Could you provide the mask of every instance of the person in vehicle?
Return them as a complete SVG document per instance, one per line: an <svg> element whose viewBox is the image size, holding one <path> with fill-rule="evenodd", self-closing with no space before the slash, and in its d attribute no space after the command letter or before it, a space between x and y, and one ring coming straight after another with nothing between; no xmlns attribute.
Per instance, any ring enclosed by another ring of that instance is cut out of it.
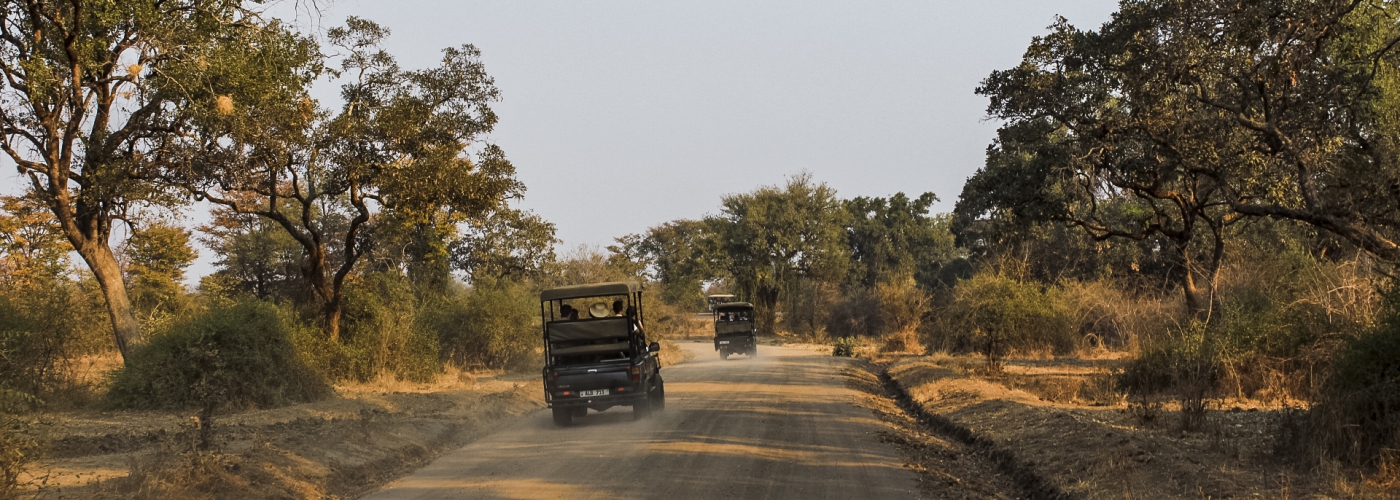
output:
<svg viewBox="0 0 1400 500"><path fill-rule="evenodd" d="M578 312L571 305L565 304L560 306L560 315L562 320L578 320Z"/></svg>
<svg viewBox="0 0 1400 500"><path fill-rule="evenodd" d="M618 317L624 316L624 302L620 300L615 300L612 305L613 316Z"/></svg>
<svg viewBox="0 0 1400 500"><path fill-rule="evenodd" d="M635 306L628 306L625 311L625 316L631 319L631 324L634 332L644 331L640 318L637 317Z"/></svg>

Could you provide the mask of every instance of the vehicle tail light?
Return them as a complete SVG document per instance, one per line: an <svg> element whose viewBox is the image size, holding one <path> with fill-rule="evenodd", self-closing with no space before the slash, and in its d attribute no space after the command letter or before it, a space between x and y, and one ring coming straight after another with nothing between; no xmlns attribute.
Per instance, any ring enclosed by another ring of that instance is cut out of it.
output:
<svg viewBox="0 0 1400 500"><path fill-rule="evenodd" d="M572 395L572 392L570 391L564 391L560 394L563 396L568 396Z"/></svg>
<svg viewBox="0 0 1400 500"><path fill-rule="evenodd" d="M634 365L629 368L630 377L633 382L640 382L641 368L642 367Z"/></svg>
<svg viewBox="0 0 1400 500"><path fill-rule="evenodd" d="M616 390L618 392L625 392L627 388L623 387L617 387Z"/></svg>

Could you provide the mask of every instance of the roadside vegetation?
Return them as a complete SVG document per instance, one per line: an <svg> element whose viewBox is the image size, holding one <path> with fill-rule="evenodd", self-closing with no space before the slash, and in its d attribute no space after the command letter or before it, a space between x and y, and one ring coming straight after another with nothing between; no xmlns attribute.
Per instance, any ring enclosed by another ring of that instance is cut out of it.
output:
<svg viewBox="0 0 1400 500"><path fill-rule="evenodd" d="M110 410L162 411L197 417L194 438L181 453L213 453L217 423L233 414L334 398L339 387L466 380L483 373L527 373L540 366L537 292L553 286L617 280L643 280L648 335L662 342L665 362L681 361L672 340L709 335L694 314L704 310L706 293L729 293L756 305L761 333L832 345L834 355L899 356L1056 402L1116 408L1137 426L1198 435L1218 431L1223 407L1267 410L1265 458L1303 472L1333 471L1365 492L1395 492L1400 476L1400 284L1395 280L1400 90L1400 6L1355 2L1191 2L1124 0L1112 21L1089 31L1061 19L1029 46L1021 65L991 74L978 90L1001 129L950 213L933 213L934 193L845 198L809 173L720 199L715 213L663 223L604 248L579 247L559 255L553 224L512 204L526 193L504 151L488 142L498 92L474 46L447 47L436 67L403 69L381 45L392 34L370 20L351 18L317 38L260 15L255 2L130 0L121 2L17 3L0 22L11 36L0 40L1 147L26 182L24 195L0 198L0 498L15 493L27 465L50 449L38 424L53 413ZM1030 374L1028 361L1088 362L1094 370L1065 380ZM186 286L196 239L215 254L217 271ZM344 102L311 100L311 85L337 85ZM198 206L212 207L204 226L187 228L185 217Z"/></svg>

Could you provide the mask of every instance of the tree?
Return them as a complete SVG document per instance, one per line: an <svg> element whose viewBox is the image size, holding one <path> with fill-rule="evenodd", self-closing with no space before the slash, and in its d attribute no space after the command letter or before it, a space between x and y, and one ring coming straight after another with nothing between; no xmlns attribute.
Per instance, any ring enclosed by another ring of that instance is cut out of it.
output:
<svg viewBox="0 0 1400 500"><path fill-rule="evenodd" d="M1254 2L1142 0L1122 2L1118 13L1098 31L1079 31L1061 20L1050 35L1034 40L1020 67L992 74L978 91L991 97L990 114L1009 121L989 151L987 167L969 182L959 209L964 222L1006 208L1025 221L1057 220L1084 228L1100 239L1166 237L1180 260L1182 284L1189 305L1198 311L1205 306L1196 277L1212 288L1225 247L1225 226L1241 216L1299 220L1335 234L1384 259L1400 259L1395 206L1400 192L1400 168L1394 161L1400 131L1395 110L1400 109L1400 27L1396 5L1332 0L1301 2L1268 1Z"/></svg>
<svg viewBox="0 0 1400 500"><path fill-rule="evenodd" d="M117 346L125 359L143 342L110 240L117 222L131 219L137 206L178 204L168 191L152 181L163 166L157 153L187 132L192 116L214 110L231 97L245 95L248 87L276 86L299 77L282 72L275 62L284 58L287 49L305 48L304 40L288 33L280 24L263 20L240 1L208 0L148 0L47 2L39 0L8 1L0 13L0 147L31 185L29 197L44 204L53 214L65 238L92 271L105 296Z"/></svg>
<svg viewBox="0 0 1400 500"><path fill-rule="evenodd" d="M203 279L200 286L202 291L214 293L227 292L246 293L267 300L301 299L308 291L301 277L303 247L277 223L255 214L243 214L215 205L210 222L197 228L203 235L200 240L218 257L215 263L219 270Z"/></svg>
<svg viewBox="0 0 1400 500"><path fill-rule="evenodd" d="M707 219L716 236L717 250L725 254L727 271L741 295L754 303L758 312L759 328L769 331L775 326L776 308L784 288L795 286L799 277L832 283L838 282L848 270L850 256L844 232L850 216L832 188L824 183L815 183L807 172L789 178L785 186L764 186L753 192L728 196L723 199L721 214Z"/></svg>
<svg viewBox="0 0 1400 500"><path fill-rule="evenodd" d="M522 194L524 188L514 177L514 169L499 147L481 144L481 136L490 132L497 119L489 105L499 94L479 59L479 53L472 45L446 49L440 67L417 71L402 70L390 55L377 47L389 31L369 21L350 17L346 27L330 30L329 41L346 52L339 74L348 80L341 88L344 104L337 114L317 109L300 88L277 89L202 126L198 147L188 152L175 181L197 196L237 213L260 216L277 224L303 248L301 275L320 303L324 331L330 339L339 339L345 284L358 262L373 247L373 226L379 218L410 225L478 220ZM315 69L314 60L301 64Z"/></svg>
<svg viewBox="0 0 1400 500"><path fill-rule="evenodd" d="M701 287L703 281L717 277L714 269L713 240L709 225L705 221L680 219L650 228L645 233L629 235L616 238L617 245L609 246L610 251L634 261L642 263L649 278L654 279L662 284L662 299L669 303L699 307L703 305L704 297Z"/></svg>
<svg viewBox="0 0 1400 500"><path fill-rule="evenodd" d="M555 225L530 212L502 207L483 218L465 226L465 231L451 246L451 253L455 267L463 271L472 279L489 278L495 281L518 281L523 279L538 278L548 265L556 259L553 247L560 241L555 237Z"/></svg>
<svg viewBox="0 0 1400 500"><path fill-rule="evenodd" d="M858 197L845 202L845 208L851 215L851 221L846 231L851 251L852 264L850 283L872 291L880 282L889 282L906 277L917 277L921 283L927 285L935 281L939 266L957 256L953 238L945 219L928 215L928 209L939 199L932 193L925 193L912 200L901 192L887 198Z"/></svg>
<svg viewBox="0 0 1400 500"><path fill-rule="evenodd" d="M10 289L38 282L46 282L67 272L69 263L68 257L71 247L61 233L57 231L57 224L51 212L32 197L0 196L0 286Z"/></svg>
<svg viewBox="0 0 1400 500"><path fill-rule="evenodd" d="M125 246L133 305L141 310L151 312L177 301L183 293L184 270L193 263L198 254L190 245L190 231L167 223L153 223L134 231Z"/></svg>

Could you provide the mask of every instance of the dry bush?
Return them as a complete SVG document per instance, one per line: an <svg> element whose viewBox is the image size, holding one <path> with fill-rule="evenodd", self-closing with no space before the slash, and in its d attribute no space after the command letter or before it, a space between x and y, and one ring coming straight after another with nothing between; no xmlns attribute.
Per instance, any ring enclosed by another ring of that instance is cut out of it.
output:
<svg viewBox="0 0 1400 500"><path fill-rule="evenodd" d="M33 433L28 421L7 413L4 408L0 408L0 499L17 498L18 478L42 448Z"/></svg>
<svg viewBox="0 0 1400 500"><path fill-rule="evenodd" d="M1068 280L1060 284L1064 299L1073 311L1081 348L1085 350L1106 349L1122 350L1132 352L1138 349L1143 338L1164 333L1166 325L1172 324L1181 312L1178 304L1161 298L1128 290L1107 279L1091 281Z"/></svg>

